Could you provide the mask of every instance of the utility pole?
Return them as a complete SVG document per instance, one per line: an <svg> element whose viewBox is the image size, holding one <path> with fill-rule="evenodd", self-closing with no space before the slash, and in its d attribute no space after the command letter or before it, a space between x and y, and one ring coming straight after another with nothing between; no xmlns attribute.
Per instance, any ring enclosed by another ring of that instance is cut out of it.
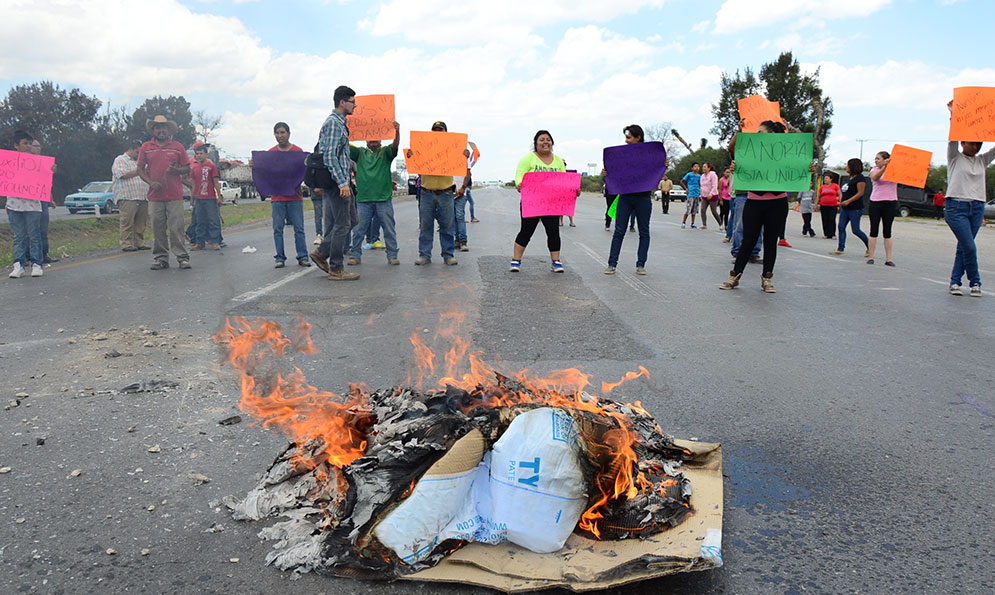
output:
<svg viewBox="0 0 995 595"><path fill-rule="evenodd" d="M856 141L860 143L860 155L859 157L862 162L863 143L870 141L868 140L870 139L855 139Z"/></svg>

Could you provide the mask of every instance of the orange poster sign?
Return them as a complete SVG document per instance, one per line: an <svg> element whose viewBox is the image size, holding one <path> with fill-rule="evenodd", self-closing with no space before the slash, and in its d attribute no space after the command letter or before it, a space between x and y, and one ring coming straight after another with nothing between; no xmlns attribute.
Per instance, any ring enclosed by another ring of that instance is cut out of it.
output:
<svg viewBox="0 0 995 595"><path fill-rule="evenodd" d="M925 186L932 156L932 152L901 145L896 143L892 150L889 163L882 178L883 180L920 188Z"/></svg>
<svg viewBox="0 0 995 595"><path fill-rule="evenodd" d="M962 87L954 89L954 96L949 137L950 141L973 141L986 142L995 141L995 87Z"/></svg>
<svg viewBox="0 0 995 595"><path fill-rule="evenodd" d="M440 175L465 176L467 169L467 158L464 153L468 142L468 135L463 133L410 131L410 157L405 150L407 172L428 175Z"/></svg>
<svg viewBox="0 0 995 595"><path fill-rule="evenodd" d="M742 132L757 133L760 123L766 120L779 121L787 126L785 121L781 118L779 102L772 102L760 95L751 95L753 96L738 100L738 106L740 118L745 121L742 128Z"/></svg>
<svg viewBox="0 0 995 595"><path fill-rule="evenodd" d="M371 140L384 140L393 139L395 134L393 123L395 119L395 110L394 95L368 95L366 96L356 96L356 106L353 114L347 117L347 123L350 141Z"/></svg>

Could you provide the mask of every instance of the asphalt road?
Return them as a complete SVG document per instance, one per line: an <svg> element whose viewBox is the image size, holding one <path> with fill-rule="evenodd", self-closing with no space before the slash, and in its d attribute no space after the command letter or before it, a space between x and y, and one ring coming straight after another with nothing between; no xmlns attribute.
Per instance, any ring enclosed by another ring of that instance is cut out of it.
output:
<svg viewBox="0 0 995 595"><path fill-rule="evenodd" d="M749 265L738 291L718 291L731 263L718 231L680 230L681 202L665 217L655 202L647 277L634 276L636 236L627 234L618 275L603 275L610 237L603 229L603 199L586 195L579 203L576 228L562 227L564 275L549 273L543 230L537 231L518 275L506 272L511 245L518 228L517 194L498 188L475 191L479 223L469 225L469 247L454 268L435 263L416 268L416 208L410 201L397 204L402 266L389 267L381 250L364 255L359 282L330 282L315 269L272 269L272 234L264 225L225 232L228 250L193 254L191 270L149 271L150 253L110 253L49 267L43 277L1 281L0 372L4 378L0 427L0 506L0 592L93 593L474 593L486 591L458 585L365 582L309 576L296 581L262 562L270 547L255 536L265 523L237 523L211 503L227 494L244 495L286 442L245 417L241 424L221 426L218 421L238 413L238 388L209 337L229 315L264 316L289 325L299 316L311 323L318 354L289 357L316 387L343 393L352 381L382 388L403 382L414 370L409 335L433 336L441 313L456 306L467 313L462 334L506 370L579 367L598 380L613 381L642 364L652 374L619 387L612 398L640 402L676 437L723 442L725 475L724 568L630 585L616 593L989 593L995 590L991 448L995 418L995 297L989 289L982 299L949 296L945 290L955 248L952 235L941 223L900 221L895 225L896 269L867 265L855 246L843 257L828 256L833 241L799 238L800 219L792 212L787 233L795 248L779 250L773 296L759 291L760 265ZM983 278L995 284L995 228L979 234ZM122 393L128 384L157 380L176 382L174 388ZM198 486L191 472L211 479Z"/></svg>

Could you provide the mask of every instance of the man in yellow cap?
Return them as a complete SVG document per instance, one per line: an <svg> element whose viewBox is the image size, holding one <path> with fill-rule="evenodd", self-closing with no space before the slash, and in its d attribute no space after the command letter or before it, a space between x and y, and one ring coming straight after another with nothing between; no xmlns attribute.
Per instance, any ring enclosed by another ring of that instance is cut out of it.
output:
<svg viewBox="0 0 995 595"><path fill-rule="evenodd" d="M146 120L146 129L153 138L143 144L139 151L138 160L139 175L150 187L148 195L149 209L153 232L153 256L155 261L151 270L169 269L168 257L170 249L178 260L179 269L190 269L189 255L184 244L183 186L182 178L190 173L190 163L185 148L171 137L178 131L178 125L161 114Z"/></svg>

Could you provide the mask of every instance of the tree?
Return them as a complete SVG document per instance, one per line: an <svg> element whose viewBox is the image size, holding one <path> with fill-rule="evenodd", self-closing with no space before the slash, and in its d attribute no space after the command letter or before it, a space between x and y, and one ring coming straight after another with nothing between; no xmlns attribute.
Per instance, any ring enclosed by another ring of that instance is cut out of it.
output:
<svg viewBox="0 0 995 595"><path fill-rule="evenodd" d="M659 141L663 143L668 159L676 159L681 151L681 146L672 134L673 128L671 122L662 122L650 125L644 127L645 141Z"/></svg>
<svg viewBox="0 0 995 595"><path fill-rule="evenodd" d="M175 121L179 128L172 138L186 147L191 146L195 139L195 128L193 124L193 115L190 110L190 103L182 96L156 96L148 99L133 112L128 130L128 137L147 140L150 136L145 127L147 120L152 118L156 115L163 115L168 119Z"/></svg>
<svg viewBox="0 0 995 595"><path fill-rule="evenodd" d="M199 110L193 113L192 123L195 129L195 138L206 144L213 144L212 139L216 130L222 126L223 122L223 116L217 116L209 115L203 110Z"/></svg>
<svg viewBox="0 0 995 595"><path fill-rule="evenodd" d="M747 67L742 77L737 69L733 77L723 72L720 79L721 91L719 102L712 105L712 112L715 123L710 132L717 135L723 144L727 143L739 129L738 100L759 93L762 87L751 69Z"/></svg>
<svg viewBox="0 0 995 595"><path fill-rule="evenodd" d="M680 180L691 170L693 162L698 162L699 164L708 163L712 165L717 175L721 177L724 170L731 162L731 157L727 149L723 148L714 148L705 146L677 160L668 171L668 176L675 184L679 184Z"/></svg>

